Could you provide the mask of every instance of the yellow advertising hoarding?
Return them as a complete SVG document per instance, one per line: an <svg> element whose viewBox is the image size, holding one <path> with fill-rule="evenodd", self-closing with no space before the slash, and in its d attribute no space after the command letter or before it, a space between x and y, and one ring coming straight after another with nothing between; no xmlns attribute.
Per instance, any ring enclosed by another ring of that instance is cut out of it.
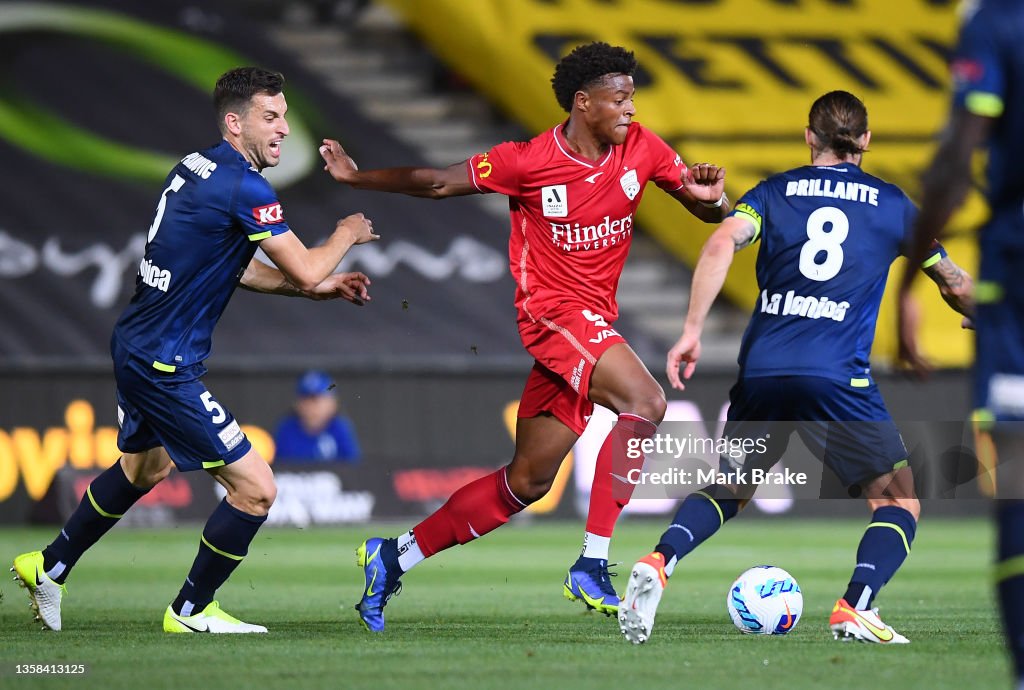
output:
<svg viewBox="0 0 1024 690"><path fill-rule="evenodd" d="M451 68L472 82L481 92L531 131L539 132L564 118L550 88L555 61L577 44L599 39L632 49L638 57L636 119L662 136L690 163L709 161L726 167L728 192L734 200L767 175L810 162L802 134L811 102L827 90L844 89L859 95L868 106L873 140L863 168L902 187L916 198L919 172L929 159L949 105L946 57L955 41L958 19L953 0L689 0L387 0ZM648 193L638 213L639 224L691 267L712 228L691 218L666 194ZM948 310L926 279L917 287L926 313L922 343L926 353L941 365L968 365L972 356L970 336L958 329L959 317ZM977 263L972 234L986 214L983 200L976 192L955 220L945 244L959 264L973 271ZM753 304L757 294L754 272L755 249L740 253L724 289L727 296L745 309ZM891 290L884 303L874 353L877 361L890 360L895 346Z"/></svg>

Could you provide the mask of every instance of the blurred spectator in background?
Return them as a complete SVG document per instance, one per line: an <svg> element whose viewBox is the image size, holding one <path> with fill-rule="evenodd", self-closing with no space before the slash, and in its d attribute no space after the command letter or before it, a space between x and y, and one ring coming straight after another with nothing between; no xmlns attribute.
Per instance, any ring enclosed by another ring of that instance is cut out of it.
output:
<svg viewBox="0 0 1024 690"><path fill-rule="evenodd" d="M354 427L350 419L339 414L339 406L334 390L335 386L327 373L316 370L309 370L298 379L293 413L286 417L279 423L274 436L277 462L357 462L361 455Z"/></svg>

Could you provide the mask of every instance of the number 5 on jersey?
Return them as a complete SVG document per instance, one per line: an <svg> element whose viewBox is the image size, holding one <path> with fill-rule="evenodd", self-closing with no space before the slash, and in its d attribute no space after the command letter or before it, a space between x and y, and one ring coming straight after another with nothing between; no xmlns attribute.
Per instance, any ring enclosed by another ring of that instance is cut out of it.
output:
<svg viewBox="0 0 1024 690"><path fill-rule="evenodd" d="M152 242L159 229L161 223L166 209L167 198L170 193L179 191L185 183L185 179L180 176L176 173L169 186L162 192L155 216L148 233L147 242Z"/></svg>

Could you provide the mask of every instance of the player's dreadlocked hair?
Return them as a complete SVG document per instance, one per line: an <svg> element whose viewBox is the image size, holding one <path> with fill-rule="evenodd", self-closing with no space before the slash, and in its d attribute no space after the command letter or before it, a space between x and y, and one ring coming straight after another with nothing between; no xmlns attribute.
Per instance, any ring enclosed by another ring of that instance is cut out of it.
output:
<svg viewBox="0 0 1024 690"><path fill-rule="evenodd" d="M578 46L558 63L551 81L559 105L567 112L571 112L575 93L596 83L604 76L610 74L619 74L632 75L637 67L637 63L633 53L621 47L612 46L603 42L595 42Z"/></svg>
<svg viewBox="0 0 1024 690"><path fill-rule="evenodd" d="M232 69L219 77L214 90L213 99L214 108L218 118L219 126L223 132L225 126L224 117L228 112L244 113L254 95L264 93L274 97L282 91L284 78L280 73L250 66Z"/></svg>
<svg viewBox="0 0 1024 690"><path fill-rule="evenodd" d="M857 141L868 129L868 119L866 107L860 99L845 91L838 90L827 93L816 100L812 106L809 115L809 129L813 132L822 148L828 149L838 156L856 155L864 152Z"/></svg>

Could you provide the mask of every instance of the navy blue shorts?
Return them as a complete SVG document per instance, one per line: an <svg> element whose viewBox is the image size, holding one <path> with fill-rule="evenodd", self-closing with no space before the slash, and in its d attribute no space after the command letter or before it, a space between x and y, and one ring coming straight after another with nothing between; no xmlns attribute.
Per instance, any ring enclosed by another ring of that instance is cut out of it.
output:
<svg viewBox="0 0 1024 690"><path fill-rule="evenodd" d="M746 455L743 470L768 469L781 459L794 432L798 434L809 450L834 472L844 487L857 486L906 465L909 454L874 382L864 387L856 387L824 377L801 376L742 377L730 391L730 404L724 433L728 439L766 439L766 453Z"/></svg>
<svg viewBox="0 0 1024 690"><path fill-rule="evenodd" d="M180 472L215 468L232 462L244 456L252 446L232 414L217 401L201 380L207 369L200 363L168 373L154 369L151 362L145 361L128 351L114 339L111 346L117 390L119 432L117 442L121 452L137 453L163 446Z"/></svg>
<svg viewBox="0 0 1024 690"><path fill-rule="evenodd" d="M976 355L974 400L975 408L986 411L989 419L1005 422L1024 422L1024 293L1020 288L1020 280L1024 273L1024 248L989 245L982 246L979 276L976 286Z"/></svg>

